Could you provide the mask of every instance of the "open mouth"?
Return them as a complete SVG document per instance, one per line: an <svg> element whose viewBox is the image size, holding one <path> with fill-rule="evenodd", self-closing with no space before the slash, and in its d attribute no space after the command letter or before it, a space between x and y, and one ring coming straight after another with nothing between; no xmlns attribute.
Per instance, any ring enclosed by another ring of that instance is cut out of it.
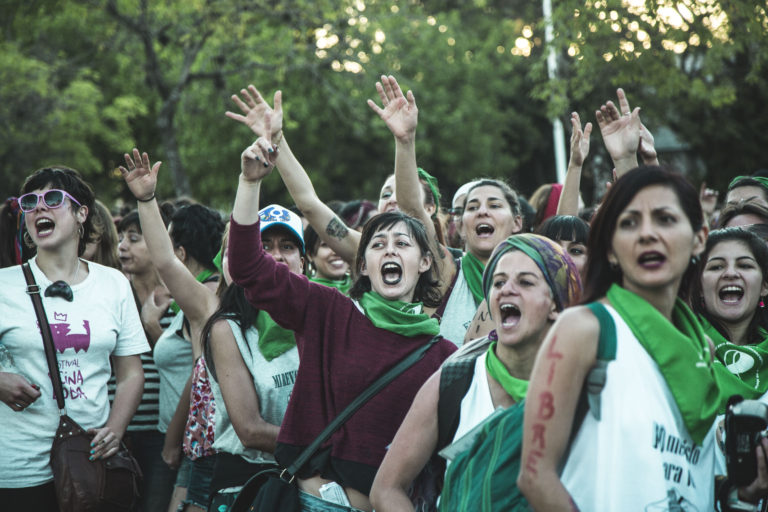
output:
<svg viewBox="0 0 768 512"><path fill-rule="evenodd" d="M55 224L52 220L45 218L41 218L36 221L35 226L38 236L45 236L49 235L54 230Z"/></svg>
<svg viewBox="0 0 768 512"><path fill-rule="evenodd" d="M651 268L660 266L666 261L666 257L660 253L653 251L642 253L638 259L638 263L642 266Z"/></svg>
<svg viewBox="0 0 768 512"><path fill-rule="evenodd" d="M719 291L719 297L722 302L729 304L733 304L737 303L741 300L744 295L744 291L742 287L734 285L730 285L723 288Z"/></svg>
<svg viewBox="0 0 768 512"><path fill-rule="evenodd" d="M402 267L395 263L387 263L382 266L381 270L382 278L384 284L389 285L395 285L399 283L402 279Z"/></svg>
<svg viewBox="0 0 768 512"><path fill-rule="evenodd" d="M496 229L490 224L483 223L477 225L475 229L476 233L479 237L488 237L492 236Z"/></svg>
<svg viewBox="0 0 768 512"><path fill-rule="evenodd" d="M329 261L329 265L334 268L336 269L340 269L345 267L346 263L344 260L339 258L340 259L334 259Z"/></svg>
<svg viewBox="0 0 768 512"><path fill-rule="evenodd" d="M512 327L516 326L519 322L521 317L521 313L518 307L512 304L502 304L500 307L501 314L501 318L502 326L506 328Z"/></svg>

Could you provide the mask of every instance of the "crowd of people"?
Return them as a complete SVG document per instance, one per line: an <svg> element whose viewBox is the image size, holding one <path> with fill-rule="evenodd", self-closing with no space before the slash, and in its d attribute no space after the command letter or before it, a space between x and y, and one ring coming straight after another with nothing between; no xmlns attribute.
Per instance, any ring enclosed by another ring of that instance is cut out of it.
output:
<svg viewBox="0 0 768 512"><path fill-rule="evenodd" d="M0 502L4 511L58 511L49 458L59 416L40 333L20 265L27 261L40 288L53 337L68 413L93 435L90 459L107 459L127 444L143 469L142 512L208 511L264 469L288 467L342 411L379 378L421 347L425 353L347 419L294 474L301 509L308 512L474 510L762 510L768 495L768 439L758 437L749 458L756 471L748 485L736 485L727 473L723 418L732 395L768 403L768 174L735 175L721 203L716 192L660 165L652 136L621 90L595 112L597 127L614 166L614 176L599 204L584 208L580 196L581 168L589 154L592 125L573 113L570 159L565 183L544 185L527 200L504 181L480 176L458 188L448 205L435 177L417 165L416 140L419 112L413 92L404 94L394 76L382 76L368 105L394 136L394 173L384 178L378 201L322 202L284 133L281 92L269 103L253 85L232 96L236 110L225 115L245 127L240 169L229 174L235 192L231 212L222 213L188 198L162 202L155 192L161 165L134 147L119 170L136 203L130 211L110 212L76 170L59 165L34 171L0 210L0 437ZM260 204L260 187L276 168L295 206Z"/></svg>

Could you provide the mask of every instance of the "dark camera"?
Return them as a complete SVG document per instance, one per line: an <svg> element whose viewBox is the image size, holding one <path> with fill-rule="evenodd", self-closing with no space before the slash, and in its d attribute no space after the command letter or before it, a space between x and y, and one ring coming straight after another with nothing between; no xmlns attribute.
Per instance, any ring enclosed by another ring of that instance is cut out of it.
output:
<svg viewBox="0 0 768 512"><path fill-rule="evenodd" d="M757 470L756 447L761 443L761 439L767 435L765 431L768 426L768 404L755 400L744 400L740 395L734 395L729 399L725 417L725 455L728 478L734 486L739 487L752 483L757 476Z"/></svg>

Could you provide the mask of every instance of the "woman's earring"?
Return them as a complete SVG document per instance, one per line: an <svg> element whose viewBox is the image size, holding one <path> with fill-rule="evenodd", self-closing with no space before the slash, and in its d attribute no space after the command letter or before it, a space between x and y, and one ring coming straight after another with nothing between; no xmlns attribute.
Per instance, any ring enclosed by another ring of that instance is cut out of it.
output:
<svg viewBox="0 0 768 512"><path fill-rule="evenodd" d="M80 239L82 239L84 235L84 229L83 224L78 224L78 234Z"/></svg>
<svg viewBox="0 0 768 512"><path fill-rule="evenodd" d="M23 240L24 243L27 248L31 249L35 248L35 244L28 231L24 231L22 236Z"/></svg>
<svg viewBox="0 0 768 512"><path fill-rule="evenodd" d="M691 264L695 266L698 265L698 264L700 260L698 255L692 255L690 261Z"/></svg>

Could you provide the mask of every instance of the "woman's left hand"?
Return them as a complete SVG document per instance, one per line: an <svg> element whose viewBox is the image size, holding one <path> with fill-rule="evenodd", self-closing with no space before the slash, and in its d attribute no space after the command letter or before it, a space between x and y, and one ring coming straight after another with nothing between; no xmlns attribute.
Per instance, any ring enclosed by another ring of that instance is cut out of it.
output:
<svg viewBox="0 0 768 512"><path fill-rule="evenodd" d="M273 171L277 157L278 147L273 145L264 137L259 137L256 141L243 151L241 155L241 171L243 179L249 182L259 182ZM265 124L269 128L269 120L267 119Z"/></svg>
<svg viewBox="0 0 768 512"><path fill-rule="evenodd" d="M157 183L157 175L161 162L157 161L154 165L150 165L149 155L145 152L142 154L137 148L133 148L132 154L125 153L124 157L126 162L126 167L119 165L119 169L129 189L137 200L146 202L154 196Z"/></svg>
<svg viewBox="0 0 768 512"><path fill-rule="evenodd" d="M105 459L117 453L119 449L121 438L106 425L105 427L97 429L94 428L88 429L88 433L94 436L91 443L91 451L90 460Z"/></svg>

